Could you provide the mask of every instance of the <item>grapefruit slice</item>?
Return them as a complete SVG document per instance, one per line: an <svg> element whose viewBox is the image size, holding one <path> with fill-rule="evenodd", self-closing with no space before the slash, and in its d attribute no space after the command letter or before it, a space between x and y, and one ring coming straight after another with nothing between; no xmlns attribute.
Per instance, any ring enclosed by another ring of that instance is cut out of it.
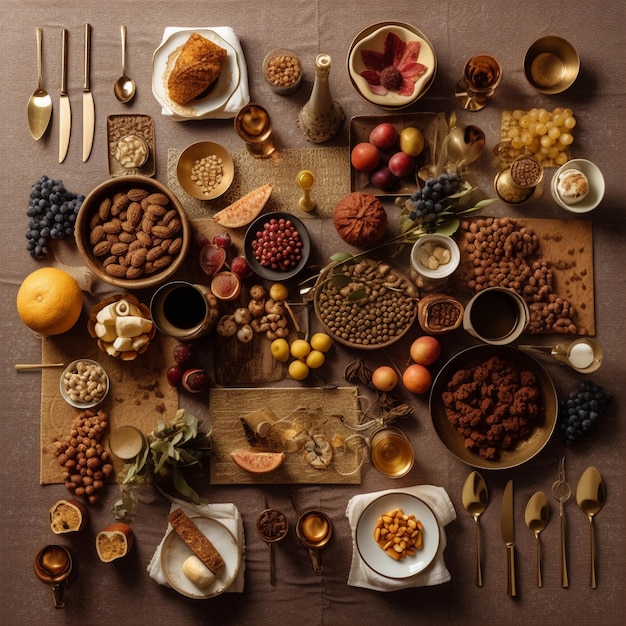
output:
<svg viewBox="0 0 626 626"><path fill-rule="evenodd" d="M247 225L261 213L271 194L273 187L271 184L266 184L255 189L214 215L214 220L223 227L232 228L238 228Z"/></svg>
<svg viewBox="0 0 626 626"><path fill-rule="evenodd" d="M285 454L281 452L261 452L240 451L231 453L231 457L238 467L249 473L256 474L265 474L276 470L281 466L285 459Z"/></svg>

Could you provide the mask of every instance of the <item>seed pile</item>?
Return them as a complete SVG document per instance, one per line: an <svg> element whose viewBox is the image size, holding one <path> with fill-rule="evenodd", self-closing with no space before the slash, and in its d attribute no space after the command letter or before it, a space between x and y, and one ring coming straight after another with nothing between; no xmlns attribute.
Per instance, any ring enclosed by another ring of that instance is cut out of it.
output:
<svg viewBox="0 0 626 626"><path fill-rule="evenodd" d="M291 55L278 55L271 58L268 63L265 74L268 81L273 85L277 87L284 88L294 85L298 80L302 71L298 58Z"/></svg>
<svg viewBox="0 0 626 626"><path fill-rule="evenodd" d="M412 514L407 515L400 509L395 509L380 516L376 524L374 532L374 538L377 544L391 557L397 561L415 555L416 551L423 549L423 523Z"/></svg>
<svg viewBox="0 0 626 626"><path fill-rule="evenodd" d="M223 160L216 155L209 155L196 160L191 170L190 179L194 181L204 194L208 194L215 189L221 184L224 172L223 167Z"/></svg>

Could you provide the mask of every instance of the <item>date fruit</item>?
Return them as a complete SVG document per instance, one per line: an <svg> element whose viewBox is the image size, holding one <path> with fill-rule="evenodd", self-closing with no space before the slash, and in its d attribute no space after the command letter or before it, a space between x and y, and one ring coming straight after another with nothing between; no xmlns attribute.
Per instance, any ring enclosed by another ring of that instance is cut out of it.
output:
<svg viewBox="0 0 626 626"><path fill-rule="evenodd" d="M198 393L208 389L210 382L208 372L201 369L192 369L185 372L182 377L182 386L188 391L192 393Z"/></svg>

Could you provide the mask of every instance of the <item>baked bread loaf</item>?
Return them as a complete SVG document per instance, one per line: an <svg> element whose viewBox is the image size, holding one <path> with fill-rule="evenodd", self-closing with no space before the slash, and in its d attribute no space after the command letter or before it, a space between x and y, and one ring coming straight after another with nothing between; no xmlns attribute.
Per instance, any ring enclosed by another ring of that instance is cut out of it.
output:
<svg viewBox="0 0 626 626"><path fill-rule="evenodd" d="M339 236L349 244L357 247L366 248L379 242L385 234L387 225L387 215L382 204L375 196L362 192L353 192L345 197L336 205L333 216L333 222Z"/></svg>
<svg viewBox="0 0 626 626"><path fill-rule="evenodd" d="M206 567L214 574L218 574L225 565L221 556L213 544L198 528L182 509L178 508L169 514L168 519L174 529L181 538Z"/></svg>
<svg viewBox="0 0 626 626"><path fill-rule="evenodd" d="M167 82L168 94L170 99L177 104L185 105L202 93L219 77L222 64L227 55L227 51L216 44L196 33L192 33L188 40L183 46L175 62Z"/></svg>

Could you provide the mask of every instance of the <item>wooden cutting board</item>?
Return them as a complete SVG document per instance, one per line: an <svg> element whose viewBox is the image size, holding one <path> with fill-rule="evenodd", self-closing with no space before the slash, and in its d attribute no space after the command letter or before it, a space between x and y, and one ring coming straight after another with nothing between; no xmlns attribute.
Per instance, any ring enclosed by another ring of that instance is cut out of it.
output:
<svg viewBox="0 0 626 626"><path fill-rule="evenodd" d="M211 389L209 411L212 428L213 448L210 469L211 484L361 484L358 453L349 445L364 442L360 435L349 440L345 446L335 445L332 463L327 469L316 469L305 461L302 449L286 453L286 459L280 468L268 474L256 475L241 470L232 460L230 454L235 451L282 450L280 431L304 428L301 432L305 437L309 434L323 434L327 439L336 444L357 433L344 424L357 424L361 415L357 387L340 387L335 389L299 388ZM269 406L278 420L264 440L253 446L247 437L241 422L240 417Z"/></svg>
<svg viewBox="0 0 626 626"><path fill-rule="evenodd" d="M552 291L570 302L577 310L576 325L581 330L580 334L595 336L594 285L593 240L592 222L587 220L563 220L520 218L514 218L518 223L528 226L537 234L540 243L537 253L525 260L529 264L535 261L546 261L552 269L553 275ZM463 266L469 264L463 254L458 276L463 276ZM459 244L462 251L464 247L465 231L460 231Z"/></svg>

